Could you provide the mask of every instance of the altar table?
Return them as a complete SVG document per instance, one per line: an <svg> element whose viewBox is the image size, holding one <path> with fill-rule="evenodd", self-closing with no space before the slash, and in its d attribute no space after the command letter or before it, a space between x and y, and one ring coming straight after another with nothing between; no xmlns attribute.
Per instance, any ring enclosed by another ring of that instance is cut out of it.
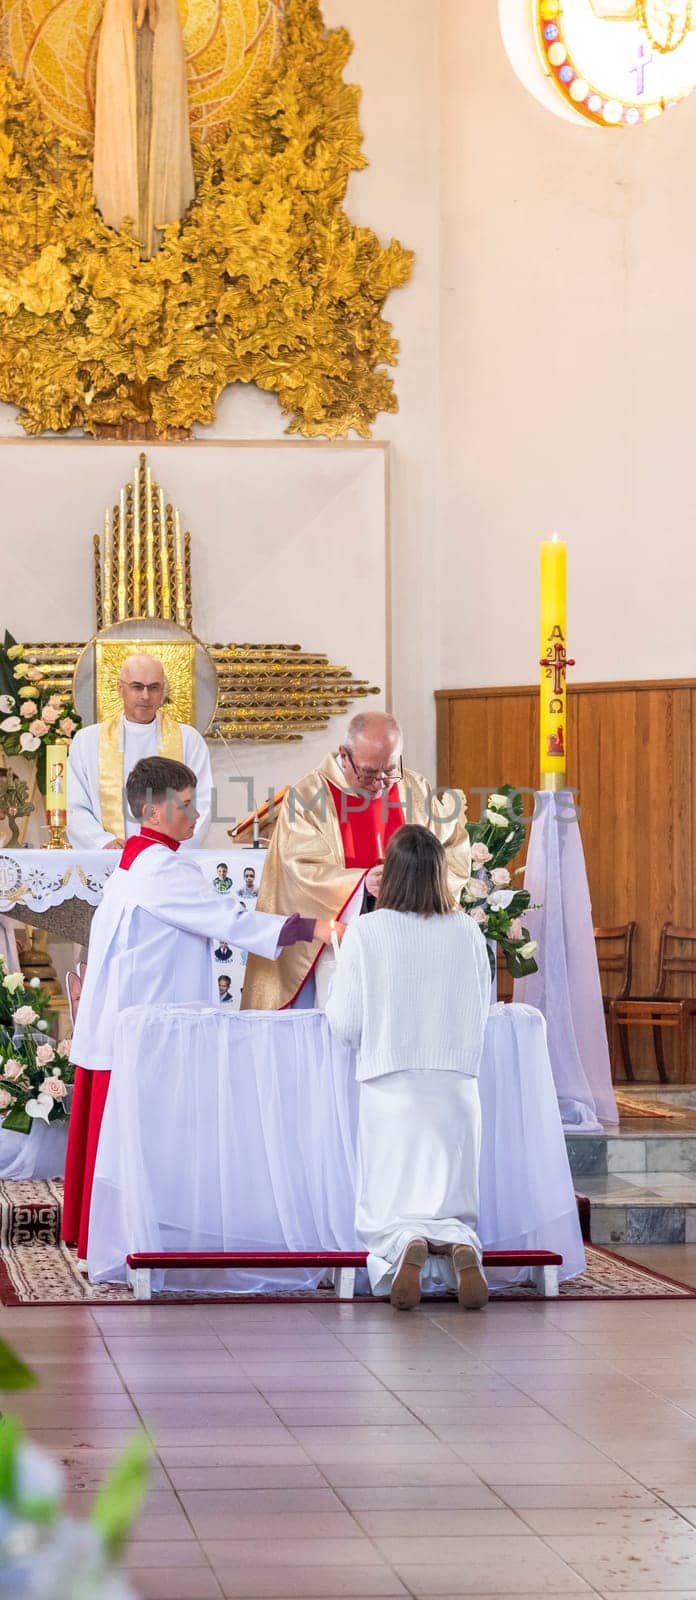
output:
<svg viewBox="0 0 696 1600"><path fill-rule="evenodd" d="M0 848L0 913L45 930L57 937L86 945L94 910L100 902L106 882L118 865L121 856L115 851L59 851ZM265 859L264 850L230 846L226 848L186 851L200 867L207 882L217 886L222 897L243 898L248 909L254 908ZM238 1007L247 953L233 947L223 956L211 940L211 1001L216 997L217 977L223 974L230 978L230 1004ZM251 869L254 876L253 891L245 882L243 873ZM222 862L227 870L223 875L216 870Z"/></svg>
<svg viewBox="0 0 696 1600"><path fill-rule="evenodd" d="M91 1282L126 1281L126 1255L140 1252L250 1250L359 1249L354 1227L355 1140L359 1091L353 1054L334 1039L322 1012L240 1013L203 1006L132 1007L119 1018L114 1070L102 1128L93 1189L88 1263ZM561 1280L582 1272L586 1263L541 1014L529 1007L495 1005L488 1022L480 1082L483 1118L480 1234L486 1249L551 1249L564 1255ZM317 1285L317 1273L195 1271L153 1274L153 1287L248 1293ZM523 1279L524 1272L498 1269L494 1288Z"/></svg>

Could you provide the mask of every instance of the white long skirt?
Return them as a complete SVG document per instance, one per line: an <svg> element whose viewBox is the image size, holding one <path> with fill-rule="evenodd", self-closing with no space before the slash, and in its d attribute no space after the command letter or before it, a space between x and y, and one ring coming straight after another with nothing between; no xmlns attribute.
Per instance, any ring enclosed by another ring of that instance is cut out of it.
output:
<svg viewBox="0 0 696 1600"><path fill-rule="evenodd" d="M356 1207L356 1231L369 1252L368 1269L372 1293L387 1296L402 1252L409 1240L419 1236L433 1243L467 1243L482 1254L478 1236L479 1172L481 1120L478 1080L452 1072L407 1070L364 1081L360 1087ZM449 1258L430 1255L422 1275L424 1292L456 1287L456 1278Z"/></svg>

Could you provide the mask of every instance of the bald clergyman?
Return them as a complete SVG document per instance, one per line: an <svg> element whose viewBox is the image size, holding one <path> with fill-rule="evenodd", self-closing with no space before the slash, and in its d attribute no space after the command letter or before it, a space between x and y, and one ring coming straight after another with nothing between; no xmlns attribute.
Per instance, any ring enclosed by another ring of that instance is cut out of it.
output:
<svg viewBox="0 0 696 1600"><path fill-rule="evenodd" d="M167 688L163 664L155 657L142 653L127 658L121 669L117 686L124 710L101 723L82 728L72 741L68 766L68 838L75 849L121 849L126 839L138 832L141 823L130 815L124 794L127 778L139 760L159 755L184 764L196 774L198 820L190 845L201 848L210 822L212 782L210 760L205 741L195 728L177 721L164 706Z"/></svg>
<svg viewBox="0 0 696 1600"><path fill-rule="evenodd" d="M397 720L384 713L360 713L350 721L343 744L285 794L264 866L257 902L258 910L287 915L296 910L304 916L344 920L371 909L379 893L385 849L391 836L405 822L421 823L437 835L446 851L451 889L457 899L470 874L470 848L466 822L466 799L460 791L449 791L440 798L421 776L403 767L403 735ZM250 955L247 964L242 1000L242 1009L274 1009L322 1004L331 956L297 946L284 951L276 962Z"/></svg>

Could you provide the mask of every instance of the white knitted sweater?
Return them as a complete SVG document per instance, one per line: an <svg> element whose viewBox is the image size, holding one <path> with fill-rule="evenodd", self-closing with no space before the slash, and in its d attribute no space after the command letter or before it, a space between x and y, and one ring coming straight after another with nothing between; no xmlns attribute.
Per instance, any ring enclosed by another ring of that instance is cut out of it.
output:
<svg viewBox="0 0 696 1600"><path fill-rule="evenodd" d="M350 925L343 940L326 1009L332 1032L358 1050L357 1078L363 1080L405 1070L441 1069L477 1078L491 993L491 976L485 940L477 924L462 911L428 918L384 909L360 917Z"/></svg>

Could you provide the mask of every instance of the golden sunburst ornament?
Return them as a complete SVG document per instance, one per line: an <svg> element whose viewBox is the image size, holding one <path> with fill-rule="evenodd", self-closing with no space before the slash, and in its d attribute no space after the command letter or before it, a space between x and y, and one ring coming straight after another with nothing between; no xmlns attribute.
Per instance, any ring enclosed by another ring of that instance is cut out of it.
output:
<svg viewBox="0 0 696 1600"><path fill-rule="evenodd" d="M399 346L381 312L389 292L409 278L413 256L395 240L385 249L371 229L354 226L343 208L348 177L365 165L358 117L359 89L342 81L352 44L344 28L326 32L318 0L288 0L287 10L260 0L190 0L182 16L187 41L196 196L182 223L168 226L156 257L142 262L136 240L105 225L93 202L89 119L94 50L94 0L59 0L52 10L41 0L0 0L4 16L2 54L12 66L0 67L0 399L17 405L27 433L80 427L91 433L125 429L167 437L213 421L219 393L234 382L253 383L276 394L293 432L310 436L369 435L377 414L398 409L391 374ZM23 61L25 82L15 74ZM53 17L63 18L54 36Z"/></svg>

